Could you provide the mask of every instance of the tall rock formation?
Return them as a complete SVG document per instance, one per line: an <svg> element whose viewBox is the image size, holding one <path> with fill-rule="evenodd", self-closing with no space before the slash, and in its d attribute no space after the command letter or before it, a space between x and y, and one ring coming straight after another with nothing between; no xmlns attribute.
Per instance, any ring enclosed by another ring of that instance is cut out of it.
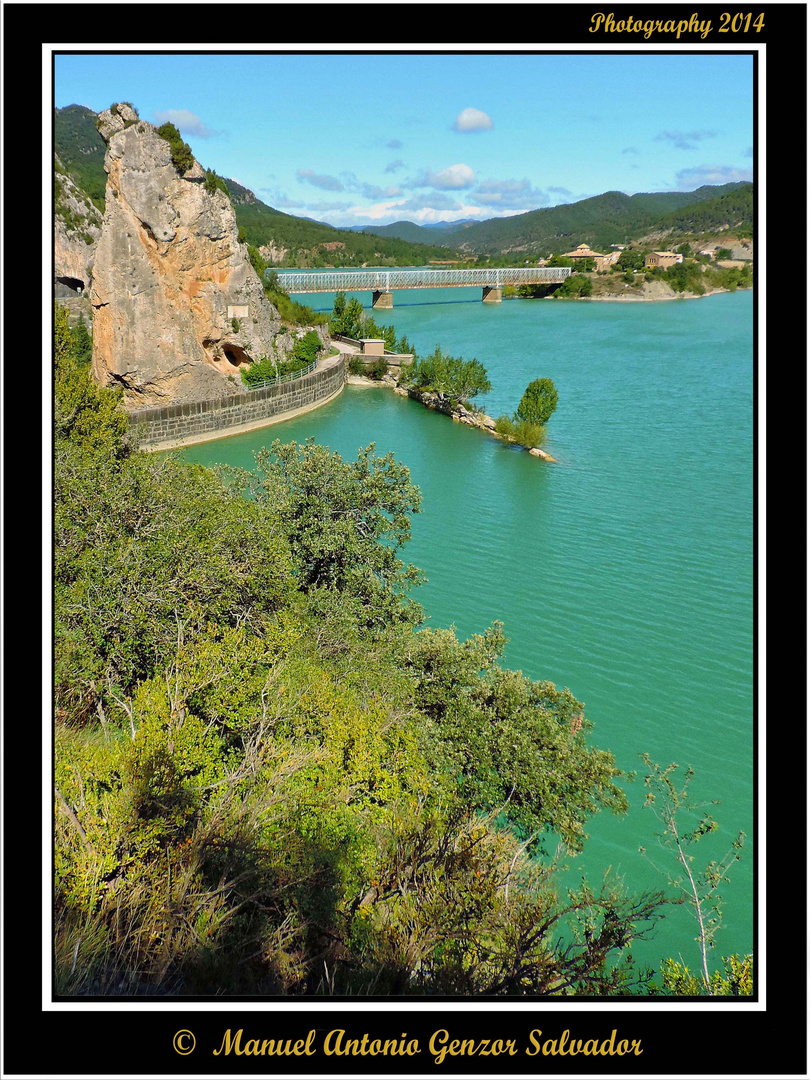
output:
<svg viewBox="0 0 810 1080"><path fill-rule="evenodd" d="M105 168L107 174L106 209L94 264L90 297L94 312L94 373L100 383L122 385L128 408L199 401L243 391L239 368L265 356L282 359L293 345L247 257L247 246L239 243L236 219L227 194L206 182L206 173L196 161L182 172L174 165L169 142L124 103L99 114L98 128L107 145Z"/></svg>

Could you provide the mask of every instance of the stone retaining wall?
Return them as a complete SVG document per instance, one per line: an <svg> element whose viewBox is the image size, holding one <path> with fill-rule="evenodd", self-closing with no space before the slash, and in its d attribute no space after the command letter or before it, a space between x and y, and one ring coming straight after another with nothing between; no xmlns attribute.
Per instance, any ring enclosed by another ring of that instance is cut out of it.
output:
<svg viewBox="0 0 810 1080"><path fill-rule="evenodd" d="M129 414L130 429L138 432L140 446L144 448L167 448L188 441L202 441L227 433L229 429L261 425L262 421L269 421L284 414L311 409L335 396L343 387L346 376L343 355L328 358L315 370L299 379L218 399L135 411Z"/></svg>

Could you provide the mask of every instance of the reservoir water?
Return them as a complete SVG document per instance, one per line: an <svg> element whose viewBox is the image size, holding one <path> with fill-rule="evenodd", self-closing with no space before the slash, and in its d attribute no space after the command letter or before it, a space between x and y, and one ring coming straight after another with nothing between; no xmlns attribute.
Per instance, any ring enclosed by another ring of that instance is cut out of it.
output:
<svg viewBox="0 0 810 1080"><path fill-rule="evenodd" d="M499 618L509 638L504 665L569 688L585 705L594 745L612 750L621 769L642 770L642 751L664 766L676 762L696 770L690 793L697 799L720 800L712 809L720 829L693 849L697 869L723 853L739 829L747 834L742 860L732 867L713 959L753 949L755 742L753 679L754 617L754 440L753 293L746 291L691 300L650 303L509 300L500 305L481 304L479 288L398 292L393 310L374 314L378 323L392 324L424 356L439 342L446 353L483 362L494 388L477 402L492 416L514 411L528 382L549 376L559 391L559 405L548 425L548 449L559 461L553 466L381 388L347 387L336 401L303 417L250 433L186 449L184 458L251 467L253 451L276 440L316 439L351 459L369 442L407 464L424 497L405 556L429 578L416 593L433 626L456 626L460 638L480 631ZM569 880L586 875L597 886L608 866L633 891L667 885L637 849L655 850L656 820L642 805L646 791L640 777L624 785L632 808L624 818L602 813L591 821L584 855L569 860ZM686 905L671 908L652 938L633 947L635 959L653 964L671 955L698 969L697 925ZM297 298L328 313L334 296ZM675 872L673 858L659 850L655 861ZM359 293L367 311L371 295Z"/></svg>

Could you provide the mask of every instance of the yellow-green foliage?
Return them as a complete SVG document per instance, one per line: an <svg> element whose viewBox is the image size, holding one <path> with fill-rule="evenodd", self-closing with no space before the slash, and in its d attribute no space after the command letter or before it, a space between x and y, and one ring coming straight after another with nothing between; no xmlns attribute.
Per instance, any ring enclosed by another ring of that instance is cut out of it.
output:
<svg viewBox="0 0 810 1080"><path fill-rule="evenodd" d="M543 867L535 855L552 832L576 851L584 844L586 822L600 807L622 812L626 803L611 754L589 747L583 708L570 692L498 667L505 640L500 623L462 643L452 630L418 631L422 611L407 595L420 573L398 558L421 500L405 467L367 446L352 464L323 447L276 444L258 455L254 473L220 473L132 448L117 395L95 388L64 315L57 313L55 503L55 950L57 991L66 995L343 993L503 995L629 992L647 980L627 964L626 944L658 916L661 894L630 899L614 889L572 891L562 900L553 889L553 861Z"/></svg>
<svg viewBox="0 0 810 1080"><path fill-rule="evenodd" d="M203 928L209 966L225 954L235 922L244 919L245 888L266 900L262 934L275 941L273 965L277 978L294 982L302 975L300 955L309 921L340 922L349 899L365 886L377 857L376 832L400 797L428 792L428 777L414 734L391 716L386 702L362 699L355 690L342 686L316 662L292 655L300 630L291 622L258 640L238 628L219 634L210 629L179 647L174 662L159 676L141 682L101 732L60 727L56 747L57 803L61 813L57 847L57 890L61 915L79 910L94 914L107 933L128 931L115 948L143 978L188 962L189 935L175 932L166 944L166 914L155 901L160 896L186 927ZM280 888L289 889L284 916L272 917ZM149 934L133 934L135 926L151 926ZM285 925L283 940L272 937Z"/></svg>
<svg viewBox="0 0 810 1080"><path fill-rule="evenodd" d="M77 341L70 329L67 310L56 303L54 309L54 361L55 425L57 437L69 437L89 452L121 454L128 428L126 415L121 407L122 391L97 387L84 369L77 354Z"/></svg>
<svg viewBox="0 0 810 1080"><path fill-rule="evenodd" d="M672 959L664 960L662 965L663 989L665 993L680 996L751 996L753 992L753 954L742 957L735 955L722 958L723 969L711 973L709 988L705 986L702 978L691 973L686 965Z"/></svg>

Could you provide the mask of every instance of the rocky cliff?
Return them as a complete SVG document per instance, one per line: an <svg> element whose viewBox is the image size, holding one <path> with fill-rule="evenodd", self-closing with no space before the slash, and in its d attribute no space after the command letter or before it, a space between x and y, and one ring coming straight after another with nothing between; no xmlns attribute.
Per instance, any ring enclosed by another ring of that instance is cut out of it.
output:
<svg viewBox="0 0 810 1080"><path fill-rule="evenodd" d="M107 175L106 208L94 265L90 297L94 312L94 372L100 383L122 385L129 408L196 401L229 395L243 390L239 368L264 356L282 358L293 345L247 257L246 246L239 243L236 219L227 194L206 180L206 173L196 161L174 165L171 144L127 105L115 105L98 116L98 128L107 145L105 168Z"/></svg>
<svg viewBox="0 0 810 1080"><path fill-rule="evenodd" d="M57 156L55 160L54 209L54 259L56 295L66 297L73 297L81 294L89 285L96 248L101 234L102 215L85 193L78 187Z"/></svg>

